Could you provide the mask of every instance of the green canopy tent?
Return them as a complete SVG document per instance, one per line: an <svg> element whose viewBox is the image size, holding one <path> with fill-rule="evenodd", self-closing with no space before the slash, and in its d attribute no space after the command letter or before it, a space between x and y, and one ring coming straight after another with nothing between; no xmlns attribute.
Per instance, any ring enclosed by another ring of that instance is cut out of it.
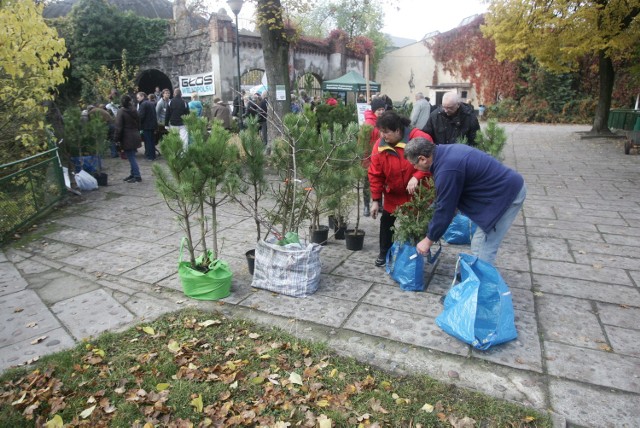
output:
<svg viewBox="0 0 640 428"><path fill-rule="evenodd" d="M328 92L334 91L343 92L366 92L366 79L355 71L351 71L340 77L332 80L324 81L322 84L322 90ZM370 92L380 92L381 84L371 81L369 81Z"/></svg>

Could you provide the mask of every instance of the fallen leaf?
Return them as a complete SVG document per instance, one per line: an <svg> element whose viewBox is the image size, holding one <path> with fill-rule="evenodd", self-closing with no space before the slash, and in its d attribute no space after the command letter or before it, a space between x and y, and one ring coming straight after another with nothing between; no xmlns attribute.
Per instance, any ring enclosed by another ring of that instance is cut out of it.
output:
<svg viewBox="0 0 640 428"><path fill-rule="evenodd" d="M93 412L96 407L96 405L95 405L86 409L82 412L80 413L80 417L84 419L88 418Z"/></svg>
<svg viewBox="0 0 640 428"><path fill-rule="evenodd" d="M144 332L150 335L155 335L155 331L152 327L148 326L146 326L142 328L143 332Z"/></svg>
<svg viewBox="0 0 640 428"><path fill-rule="evenodd" d="M184 300L180 300L176 301L176 304L183 304L184 302Z"/></svg>
<svg viewBox="0 0 640 428"><path fill-rule="evenodd" d="M322 415L317 419L318 425L319 423L318 428L332 428L333 424L332 423L332 419L327 418L325 415Z"/></svg>
<svg viewBox="0 0 640 428"><path fill-rule="evenodd" d="M534 296L540 297L544 295L545 294L539 291L535 291L533 292Z"/></svg>
<svg viewBox="0 0 640 428"><path fill-rule="evenodd" d="M90 396L88 400L87 399L87 404L92 404L96 403L96 400L94 396Z"/></svg>
<svg viewBox="0 0 640 428"><path fill-rule="evenodd" d="M24 309L22 308L15 308L14 311L14 313L18 313L24 311Z"/></svg>
<svg viewBox="0 0 640 428"><path fill-rule="evenodd" d="M593 266L593 268L598 269L602 269L603 267L603 265L601 264L595 263L591 266Z"/></svg>
<svg viewBox="0 0 640 428"><path fill-rule="evenodd" d="M35 322L31 322L27 323L25 327L28 328L32 328L37 326L38 324L38 323L34 321Z"/></svg>
<svg viewBox="0 0 640 428"><path fill-rule="evenodd" d="M191 400L190 405L193 406L195 411L199 413L201 413L203 410L203 404L202 397L199 393L198 396L195 398Z"/></svg>
<svg viewBox="0 0 640 428"><path fill-rule="evenodd" d="M252 339L256 339L262 336L256 333L251 333L247 336Z"/></svg>
<svg viewBox="0 0 640 428"><path fill-rule="evenodd" d="M477 422L473 419L468 417L458 418L452 415L450 415L448 419L450 424L451 424L452 428L474 428L476 423Z"/></svg>
<svg viewBox="0 0 640 428"><path fill-rule="evenodd" d="M369 401L369 404L372 410L379 413L388 414L389 412L381 406L381 404L380 400L377 400L373 398Z"/></svg>
<svg viewBox="0 0 640 428"><path fill-rule="evenodd" d="M629 305L625 304L620 304L619 307L625 309L629 309L630 307Z"/></svg>
<svg viewBox="0 0 640 428"><path fill-rule="evenodd" d="M302 379L300 375L292 371L289 377L289 381L294 384L298 384L301 385L303 384Z"/></svg>
<svg viewBox="0 0 640 428"><path fill-rule="evenodd" d="M26 392L17 400L12 402L12 405L15 406L15 405L23 403L26 396Z"/></svg>
<svg viewBox="0 0 640 428"><path fill-rule="evenodd" d="M598 348L603 351L610 352L614 351L613 350L609 345L603 344L601 345L599 345Z"/></svg>
<svg viewBox="0 0 640 428"><path fill-rule="evenodd" d="M326 407L330 406L330 402L328 400L324 399L320 400L319 399L316 403L317 406L322 407Z"/></svg>
<svg viewBox="0 0 640 428"><path fill-rule="evenodd" d="M45 335L35 339L30 343L33 345L38 344L45 340L48 336Z"/></svg>
<svg viewBox="0 0 640 428"><path fill-rule="evenodd" d="M421 410L425 411L428 413L432 413L434 410L434 406L428 403L427 403L422 406Z"/></svg>
<svg viewBox="0 0 640 428"><path fill-rule="evenodd" d="M177 341L176 341L173 339L171 339L168 344L167 346L170 352L175 353L177 353L180 349L181 348Z"/></svg>
<svg viewBox="0 0 640 428"><path fill-rule="evenodd" d="M197 324L202 327L207 327L213 325L219 325L223 322L219 320L213 320L209 319L199 323Z"/></svg>
<svg viewBox="0 0 640 428"><path fill-rule="evenodd" d="M156 389L159 393L160 392L169 388L170 384L168 383L160 383L156 385Z"/></svg>
<svg viewBox="0 0 640 428"><path fill-rule="evenodd" d="M523 418L523 422L528 423L535 421L535 417L531 416L526 416L528 417Z"/></svg>
<svg viewBox="0 0 640 428"><path fill-rule="evenodd" d="M56 414L52 419L48 420L45 424L45 428L63 428L64 424L63 420L60 416Z"/></svg>

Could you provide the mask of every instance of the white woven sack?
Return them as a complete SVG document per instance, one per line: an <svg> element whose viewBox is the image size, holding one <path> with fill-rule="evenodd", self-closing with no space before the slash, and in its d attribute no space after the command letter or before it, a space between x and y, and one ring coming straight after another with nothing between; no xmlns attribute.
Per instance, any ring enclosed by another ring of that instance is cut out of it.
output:
<svg viewBox="0 0 640 428"><path fill-rule="evenodd" d="M276 242L275 238L271 238L267 241L258 241L255 253L255 265L252 286L258 288L266 289L281 294L297 297L304 297L313 294L319 286L321 270L320 252L323 246L313 243L306 245L302 240L302 247L295 245L280 246Z"/></svg>

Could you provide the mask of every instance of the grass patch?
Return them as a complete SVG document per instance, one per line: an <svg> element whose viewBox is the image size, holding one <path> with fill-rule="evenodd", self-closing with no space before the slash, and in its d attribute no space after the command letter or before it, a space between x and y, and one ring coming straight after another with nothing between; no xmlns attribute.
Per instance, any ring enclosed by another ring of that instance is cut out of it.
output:
<svg viewBox="0 0 640 428"><path fill-rule="evenodd" d="M298 339L275 328L269 329L245 320L231 320L220 314L187 309L119 333L106 333L75 348L42 358L35 366L10 370L0 377L0 420L3 426L20 427L43 426L48 422L63 423L67 426L114 427L192 426L339 427L347 426L424 427L552 427L551 418L534 410L434 381L426 376L395 376L348 358L338 356L324 345Z"/></svg>

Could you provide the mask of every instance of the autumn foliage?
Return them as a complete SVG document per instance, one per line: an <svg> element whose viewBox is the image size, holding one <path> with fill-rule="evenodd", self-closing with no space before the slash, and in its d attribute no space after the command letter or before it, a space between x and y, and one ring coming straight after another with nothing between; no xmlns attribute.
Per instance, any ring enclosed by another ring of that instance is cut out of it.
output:
<svg viewBox="0 0 640 428"><path fill-rule="evenodd" d="M492 40L484 37L480 29L484 22L484 16L479 16L466 25L458 27L425 42L427 46L433 53L435 60L442 65L444 71L457 75L471 83L475 88L478 95L480 104L490 105L502 98L509 98L515 95L518 80L516 63L508 61L498 61L496 57L495 44Z"/></svg>

